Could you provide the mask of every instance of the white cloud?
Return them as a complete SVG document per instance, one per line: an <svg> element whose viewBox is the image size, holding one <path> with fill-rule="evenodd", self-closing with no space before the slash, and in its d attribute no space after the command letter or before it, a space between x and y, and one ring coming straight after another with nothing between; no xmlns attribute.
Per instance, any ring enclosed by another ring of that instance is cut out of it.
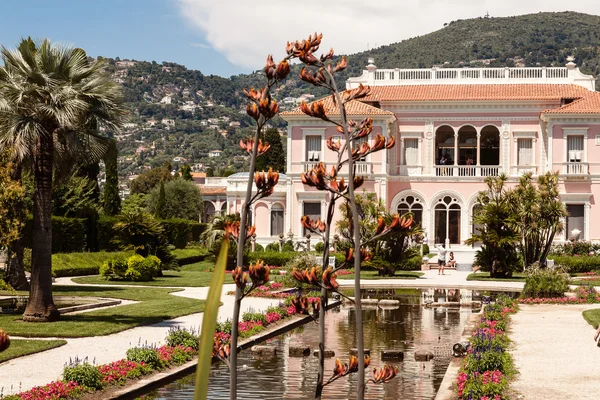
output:
<svg viewBox="0 0 600 400"><path fill-rule="evenodd" d="M200 30L211 47L225 55L230 62L236 65L252 69L262 68L267 54L272 53L277 60L283 57L286 42L304 38L314 32L323 32L323 52L333 47L337 54L347 54L366 50L370 47L385 45L431 32L441 28L445 22L482 16L489 12L492 17L496 17L535 13L542 11L565 11L565 7L578 12L597 13L597 0L579 0L567 4L562 0L546 0L542 2L531 2L519 0L415 0L411 1L387 0L321 0L314 2L304 2L296 0L178 0L177 4L181 16L195 28Z"/></svg>
<svg viewBox="0 0 600 400"><path fill-rule="evenodd" d="M190 46L195 47L207 49L211 47L210 46L206 44L202 43L194 42L195 43L190 43Z"/></svg>

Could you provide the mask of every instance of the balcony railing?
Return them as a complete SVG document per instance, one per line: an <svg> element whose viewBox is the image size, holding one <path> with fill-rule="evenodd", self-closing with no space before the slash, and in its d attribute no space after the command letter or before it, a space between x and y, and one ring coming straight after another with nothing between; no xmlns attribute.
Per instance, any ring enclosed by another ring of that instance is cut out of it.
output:
<svg viewBox="0 0 600 400"><path fill-rule="evenodd" d="M537 166L533 165L526 166L522 165L515 165L511 166L511 175L515 176L519 176L523 175L527 173L532 173L533 175L537 175Z"/></svg>
<svg viewBox="0 0 600 400"><path fill-rule="evenodd" d="M587 162L570 162L562 164L562 174L576 176L589 175L589 166Z"/></svg>
<svg viewBox="0 0 600 400"><path fill-rule="evenodd" d="M354 165L355 173L359 175L369 175L373 173L373 164L370 162L360 161L356 161ZM319 162L311 161L305 162L294 162L293 165L302 165L305 173L313 169ZM342 174L347 174L348 170L347 165L339 172ZM329 164L324 163L326 167Z"/></svg>
<svg viewBox="0 0 600 400"><path fill-rule="evenodd" d="M434 165L435 176L469 177L473 177L498 176L501 171L501 166L482 166L470 165L472 166L460 165L457 166L453 165Z"/></svg>

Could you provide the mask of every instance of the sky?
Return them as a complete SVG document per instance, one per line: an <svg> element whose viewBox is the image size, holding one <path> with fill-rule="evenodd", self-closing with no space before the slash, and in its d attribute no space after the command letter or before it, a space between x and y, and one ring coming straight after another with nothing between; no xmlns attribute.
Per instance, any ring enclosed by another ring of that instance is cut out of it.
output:
<svg viewBox="0 0 600 400"><path fill-rule="evenodd" d="M323 32L323 51L333 47L337 54L349 54L392 43L441 29L443 24L454 20L480 17L488 13L492 18L549 11L575 11L599 15L598 0L527 0L318 0L56 0L3 0L0 16L0 44L6 47L15 47L21 37L45 38L83 48L89 55L162 62L167 61L179 63L207 74L226 76L249 72L262 68L267 54L273 53L276 60L284 57L285 42L304 38L314 32Z"/></svg>

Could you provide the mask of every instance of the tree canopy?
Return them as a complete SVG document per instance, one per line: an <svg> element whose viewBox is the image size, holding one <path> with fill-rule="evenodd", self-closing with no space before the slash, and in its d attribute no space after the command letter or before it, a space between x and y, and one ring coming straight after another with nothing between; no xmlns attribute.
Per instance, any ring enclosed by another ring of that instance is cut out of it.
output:
<svg viewBox="0 0 600 400"><path fill-rule="evenodd" d="M159 185L152 190L148 197L148 206L149 210L152 214L164 219L177 218L198 221L202 212L203 204L202 196L198 187L195 183L178 178Z"/></svg>

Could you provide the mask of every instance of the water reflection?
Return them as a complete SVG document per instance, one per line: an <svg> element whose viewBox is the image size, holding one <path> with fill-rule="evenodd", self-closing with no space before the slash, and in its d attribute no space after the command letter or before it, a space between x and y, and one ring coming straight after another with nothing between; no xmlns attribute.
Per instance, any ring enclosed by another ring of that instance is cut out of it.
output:
<svg viewBox="0 0 600 400"><path fill-rule="evenodd" d="M403 289L398 290L370 290L360 294L364 297L398 299L402 303L398 306L378 307L365 307L364 318L365 347L371 350L372 366L382 366L381 356L382 350L400 350L404 352L404 361L393 362L400 368L399 376L386 385L368 385L366 399L433 399L443 378L451 357L451 347L461 336L465 323L472 312L470 305L472 300L481 295L458 289L431 289L427 290ZM276 346L279 352L272 358L264 359L253 356L250 351L243 351L240 355L239 392L239 399L301 399L312 398L316 380L317 360L315 356L295 358L288 356L289 346L307 346L314 350L318 347L318 326L312 322L300 330L274 338L269 344ZM355 311L350 305L344 305L336 312L329 313L326 322L326 349L334 350L337 357L347 361L349 350L356 347L354 335ZM209 389L209 399L228 399L229 374L224 364L217 364L212 367ZM158 399L189 399L193 397L193 378L189 377L168 385L155 392L154 397ZM356 391L356 375L339 380L325 388L323 399L338 399L353 398ZM416 350L434 351L435 359L428 362L418 362L413 358ZM335 357L326 360L326 379L334 367Z"/></svg>

